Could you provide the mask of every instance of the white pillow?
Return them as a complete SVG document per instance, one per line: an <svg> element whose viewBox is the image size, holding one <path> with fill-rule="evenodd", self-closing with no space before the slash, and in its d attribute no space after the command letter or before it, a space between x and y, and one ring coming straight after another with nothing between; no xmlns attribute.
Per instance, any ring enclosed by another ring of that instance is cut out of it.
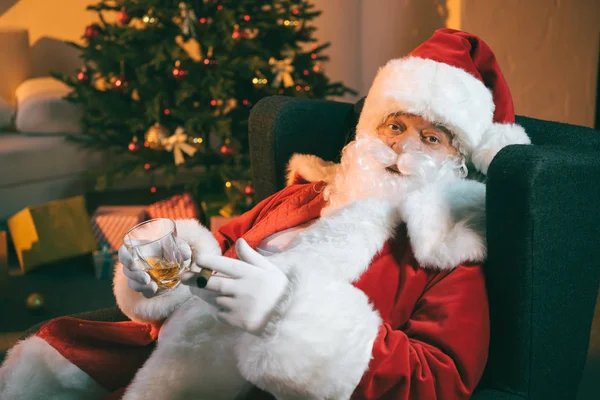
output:
<svg viewBox="0 0 600 400"><path fill-rule="evenodd" d="M14 109L7 101L0 97L0 130L10 127L13 117L14 113Z"/></svg>
<svg viewBox="0 0 600 400"><path fill-rule="evenodd" d="M67 84L51 77L29 79L20 84L16 90L16 97L17 111L15 125L18 131L26 133L49 134L73 134L81 132L81 123L82 109L80 105L68 102L63 98L72 90Z"/></svg>

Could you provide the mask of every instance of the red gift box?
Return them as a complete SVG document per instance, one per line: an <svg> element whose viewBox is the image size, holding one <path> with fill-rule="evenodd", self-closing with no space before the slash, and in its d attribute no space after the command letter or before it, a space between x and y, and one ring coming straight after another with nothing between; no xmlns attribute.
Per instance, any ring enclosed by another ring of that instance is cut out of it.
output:
<svg viewBox="0 0 600 400"><path fill-rule="evenodd" d="M146 212L144 206L101 206L92 214L92 226L99 249L103 243L108 243L110 250L117 250L122 244L122 239L124 235L129 229L142 222L146 219Z"/></svg>
<svg viewBox="0 0 600 400"><path fill-rule="evenodd" d="M163 200L147 206L146 211L149 218L170 218L174 220L183 219L198 218L199 214L199 209L192 197L188 192L183 194L170 197L169 199Z"/></svg>

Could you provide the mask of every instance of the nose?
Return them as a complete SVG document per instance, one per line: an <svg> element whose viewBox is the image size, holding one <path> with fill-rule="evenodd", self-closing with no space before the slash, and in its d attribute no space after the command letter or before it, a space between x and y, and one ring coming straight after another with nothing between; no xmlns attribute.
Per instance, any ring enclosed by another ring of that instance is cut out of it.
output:
<svg viewBox="0 0 600 400"><path fill-rule="evenodd" d="M420 140L420 136L419 132L413 129L410 129L394 137L391 144L391 148L398 154L408 153L422 151L422 144Z"/></svg>

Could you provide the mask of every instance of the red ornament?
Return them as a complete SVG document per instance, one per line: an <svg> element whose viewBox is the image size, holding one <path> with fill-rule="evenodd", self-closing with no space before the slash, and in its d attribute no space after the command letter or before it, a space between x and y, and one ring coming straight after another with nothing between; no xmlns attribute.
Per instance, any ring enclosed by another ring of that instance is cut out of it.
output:
<svg viewBox="0 0 600 400"><path fill-rule="evenodd" d="M144 169L147 170L149 170L151 168L151 164L147 163L144 164Z"/></svg>
<svg viewBox="0 0 600 400"><path fill-rule="evenodd" d="M163 112L166 116L170 115L171 111L170 113L170 109L166 108L166 110L165 108Z"/></svg>
<svg viewBox="0 0 600 400"><path fill-rule="evenodd" d="M244 189L244 194L248 196L250 196L254 195L255 192L253 186L251 185L246 185Z"/></svg>
<svg viewBox="0 0 600 400"><path fill-rule="evenodd" d="M199 23L201 24L205 24L207 22L207 18L206 17L203 17L199 18Z"/></svg>
<svg viewBox="0 0 600 400"><path fill-rule="evenodd" d="M250 15L244 15L243 18L243 20L247 22L250 21L251 18Z"/></svg>
<svg viewBox="0 0 600 400"><path fill-rule="evenodd" d="M156 193L157 192L157 188L154 186L150 188L150 192L152 193Z"/></svg>
<svg viewBox="0 0 600 400"><path fill-rule="evenodd" d="M125 78L121 76L118 76L113 82L112 87L117 91L122 92L127 86L127 82Z"/></svg>
<svg viewBox="0 0 600 400"><path fill-rule="evenodd" d="M223 9L223 5L218 5L217 8L218 10L222 10Z"/></svg>
<svg viewBox="0 0 600 400"><path fill-rule="evenodd" d="M203 60L203 64L206 66L213 66L218 64L218 63L216 59L208 58L208 57Z"/></svg>
<svg viewBox="0 0 600 400"><path fill-rule="evenodd" d="M304 70L303 73L305 76L308 76L310 72L309 70Z"/></svg>
<svg viewBox="0 0 600 400"><path fill-rule="evenodd" d="M317 58L317 54L315 53L311 53L310 57L312 58L310 59L315 59Z"/></svg>
<svg viewBox="0 0 600 400"><path fill-rule="evenodd" d="M216 99L212 99L210 102L210 105L214 107L216 107L218 103Z"/></svg>
<svg viewBox="0 0 600 400"><path fill-rule="evenodd" d="M248 106L250 104L249 100L245 99L242 101L242 103L244 106Z"/></svg>
<svg viewBox="0 0 600 400"><path fill-rule="evenodd" d="M135 153L139 152L140 149L141 151L141 145L137 138L138 137L134 137L130 143L128 145L128 149L131 153Z"/></svg>
<svg viewBox="0 0 600 400"><path fill-rule="evenodd" d="M122 8L117 14L117 21L122 25L127 25L131 21L131 17L130 16L127 12L125 8Z"/></svg>
<svg viewBox="0 0 600 400"><path fill-rule="evenodd" d="M85 36L88 40L96 37L100 35L101 31L101 29L99 25L94 23L95 24L88 25L85 30Z"/></svg>
<svg viewBox="0 0 600 400"><path fill-rule="evenodd" d="M77 80L80 82L85 83L89 82L89 75L85 69L83 69L79 71L77 75Z"/></svg>
<svg viewBox="0 0 600 400"><path fill-rule="evenodd" d="M177 65L172 69L172 73L173 77L177 79L177 80L181 80L188 76L188 71L182 68L178 65Z"/></svg>
<svg viewBox="0 0 600 400"><path fill-rule="evenodd" d="M225 142L220 148L220 152L223 156L227 156L228 157L233 155L234 153L235 155L235 149L234 147L230 145L228 141Z"/></svg>

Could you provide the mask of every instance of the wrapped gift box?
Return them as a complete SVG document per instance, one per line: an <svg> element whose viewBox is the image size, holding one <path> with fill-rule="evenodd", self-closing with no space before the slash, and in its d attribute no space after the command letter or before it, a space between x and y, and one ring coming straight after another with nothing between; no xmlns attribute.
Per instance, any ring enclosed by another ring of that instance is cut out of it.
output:
<svg viewBox="0 0 600 400"><path fill-rule="evenodd" d="M116 251L122 244L122 239L124 235L128 230L146 219L146 212L144 206L101 206L96 209L92 216L91 220L97 246L100 250L106 242L109 250Z"/></svg>
<svg viewBox="0 0 600 400"><path fill-rule="evenodd" d="M149 205L146 210L149 218L170 218L174 220L180 219L199 218L199 208L189 193L185 193L181 195L176 195L164 200Z"/></svg>
<svg viewBox="0 0 600 400"><path fill-rule="evenodd" d="M93 251L93 258L95 274L95 277L100 280L112 280L113 276L114 266L118 260L118 251L110 249L108 242L104 242L100 247L100 250Z"/></svg>
<svg viewBox="0 0 600 400"><path fill-rule="evenodd" d="M27 207L8 219L8 225L20 266L23 272L27 272L39 266L65 259L91 253L96 249L96 242L83 197L78 196L70 198L58 200L40 205Z"/></svg>

